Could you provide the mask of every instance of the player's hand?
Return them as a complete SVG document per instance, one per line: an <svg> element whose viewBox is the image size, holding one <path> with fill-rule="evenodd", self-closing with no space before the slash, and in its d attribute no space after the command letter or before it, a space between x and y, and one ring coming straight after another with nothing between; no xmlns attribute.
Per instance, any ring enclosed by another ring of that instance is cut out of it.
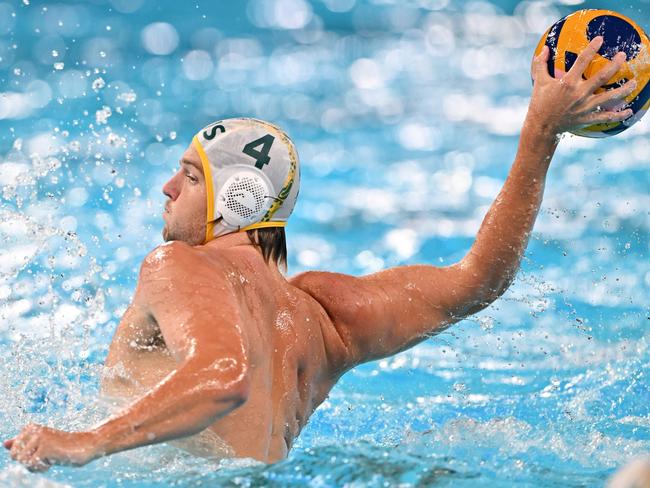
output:
<svg viewBox="0 0 650 488"><path fill-rule="evenodd" d="M583 79L583 74L602 45L603 38L599 36L591 41L586 49L580 53L571 69L560 80L550 76L547 65L550 50L546 45L540 54L533 60L532 72L534 86L527 117L528 121L542 130L557 134L599 123L609 123L625 120L633 114L631 109L619 111L603 109L604 106L612 106L613 102L621 100L633 92L637 83L632 79L620 87L597 94L593 93L608 81L621 67L625 61L625 53L619 52L605 67L588 79Z"/></svg>
<svg viewBox="0 0 650 488"><path fill-rule="evenodd" d="M35 424L29 424L14 438L3 442L5 448L10 450L10 454L13 459L23 464L32 472L46 471L51 465L58 464L81 466L89 462L97 457L95 437L90 433L83 432L71 433Z"/></svg>

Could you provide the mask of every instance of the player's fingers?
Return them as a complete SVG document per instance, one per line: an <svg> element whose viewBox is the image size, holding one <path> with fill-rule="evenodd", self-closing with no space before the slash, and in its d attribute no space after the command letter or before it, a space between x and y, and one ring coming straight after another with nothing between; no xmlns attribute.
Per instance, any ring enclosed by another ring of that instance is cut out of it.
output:
<svg viewBox="0 0 650 488"><path fill-rule="evenodd" d="M41 458L38 449L30 459L28 463L26 463L28 470L32 472L43 472L48 470L52 465L45 459Z"/></svg>
<svg viewBox="0 0 650 488"><path fill-rule="evenodd" d="M548 59L550 55L550 50L548 46L544 45L541 52L538 56L534 57L533 61L532 76L534 81L541 80L545 78L551 78L551 77L548 71Z"/></svg>
<svg viewBox="0 0 650 488"><path fill-rule="evenodd" d="M598 36L591 40L591 41L588 45L578 56L575 62L567 74L567 75L574 79L580 79L602 45L603 41L603 36Z"/></svg>
<svg viewBox="0 0 650 488"><path fill-rule="evenodd" d="M16 460L19 455L23 452L24 448L29 441L35 437L39 437L34 435L36 428L35 424L29 424L23 428L19 435L14 438L10 451L12 459Z"/></svg>
<svg viewBox="0 0 650 488"><path fill-rule="evenodd" d="M16 459L18 461L25 464L29 464L30 460L36 451L38 447L39 441L38 437L34 436L26 441L23 445Z"/></svg>
<svg viewBox="0 0 650 488"><path fill-rule="evenodd" d="M633 111L631 109L627 109L619 112L609 111L598 111L588 115L583 118L581 122L586 126L596 124L619 122L627 119L633 115Z"/></svg>
<svg viewBox="0 0 650 488"><path fill-rule="evenodd" d="M626 54L623 52L618 52L609 63L589 79L589 87L590 93L592 93L610 80L619 70L625 62L626 58Z"/></svg>
<svg viewBox="0 0 650 488"><path fill-rule="evenodd" d="M25 434L21 434L14 439L10 451L10 455L13 460L17 460L18 457L22 451L25 443L27 439Z"/></svg>
<svg viewBox="0 0 650 488"><path fill-rule="evenodd" d="M592 96L591 101L587 104L585 112L588 113L603 105L623 99L632 93L636 90L637 85L635 80L631 80L618 88L609 90Z"/></svg>

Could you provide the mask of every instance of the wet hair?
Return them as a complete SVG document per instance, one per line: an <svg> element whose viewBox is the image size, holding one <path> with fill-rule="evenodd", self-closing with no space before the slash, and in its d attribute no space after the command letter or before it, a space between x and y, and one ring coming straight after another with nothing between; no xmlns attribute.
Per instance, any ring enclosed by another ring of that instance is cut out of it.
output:
<svg viewBox="0 0 650 488"><path fill-rule="evenodd" d="M285 231L284 227L273 227L269 228L264 228L248 230L247 234L251 242L255 247L259 248L267 264L271 259L277 266L286 270L287 264L287 253Z"/></svg>

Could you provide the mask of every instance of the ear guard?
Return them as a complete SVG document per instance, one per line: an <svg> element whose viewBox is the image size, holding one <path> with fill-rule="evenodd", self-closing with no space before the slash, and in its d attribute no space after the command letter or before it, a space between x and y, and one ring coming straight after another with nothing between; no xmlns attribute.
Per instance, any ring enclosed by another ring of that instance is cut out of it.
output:
<svg viewBox="0 0 650 488"><path fill-rule="evenodd" d="M226 178L216 197L216 218L221 217L225 225L229 228L236 230L247 227L261 220L273 203L275 191L271 182L263 172L253 167L241 165L235 165L221 172L217 178Z"/></svg>

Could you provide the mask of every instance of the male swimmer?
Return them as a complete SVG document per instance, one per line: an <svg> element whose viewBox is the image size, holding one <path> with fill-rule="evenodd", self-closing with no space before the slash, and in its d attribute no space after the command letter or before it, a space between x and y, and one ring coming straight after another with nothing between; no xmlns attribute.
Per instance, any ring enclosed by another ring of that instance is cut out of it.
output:
<svg viewBox="0 0 650 488"><path fill-rule="evenodd" d="M490 304L502 294L514 279L541 204L546 175L561 133L595 123L625 120L631 113L599 110L610 100L620 100L633 91L634 81L602 94L593 93L616 73L625 59L622 52L590 80L581 76L603 42L600 36L589 44L562 80L551 78L547 70L548 47L533 62L534 86L515 161L501 191L490 208L466 257L446 268L427 265L400 266L360 277L328 272L306 272L287 279L280 270L286 262L284 226L295 204L299 187L298 157L289 138L274 125L251 119L229 119L213 123L198 133L183 155L178 172L162 187L166 197L163 235L166 242L151 252L142 264L134 296L117 329L110 348L101 385L102 395L117 406L114 415L85 432L67 432L32 423L4 443L13 458L34 471L44 471L54 464L83 465L100 457L150 444L171 441L197 455L213 457L251 457L269 464L284 459L310 416L343 374L359 364L390 356L415 345Z"/></svg>

